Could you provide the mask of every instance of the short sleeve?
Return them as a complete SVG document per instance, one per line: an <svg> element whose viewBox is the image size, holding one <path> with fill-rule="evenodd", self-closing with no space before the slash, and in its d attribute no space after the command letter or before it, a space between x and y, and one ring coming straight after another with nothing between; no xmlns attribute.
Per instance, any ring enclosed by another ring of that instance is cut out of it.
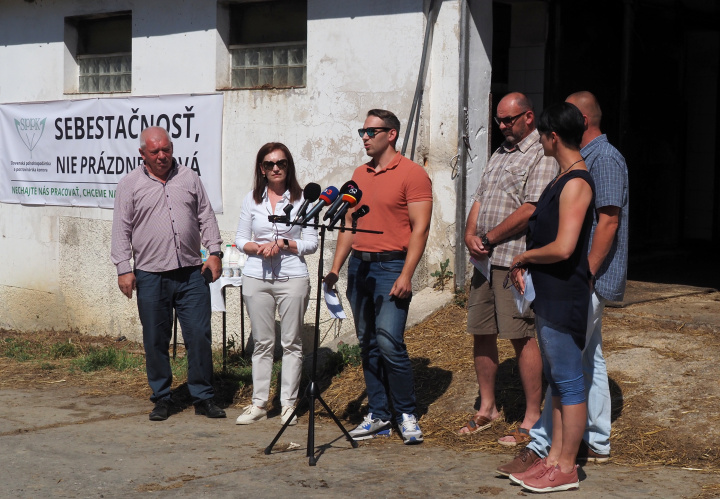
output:
<svg viewBox="0 0 720 499"><path fill-rule="evenodd" d="M425 201L432 201L432 182L426 170L417 164L410 171L410 173L407 178L406 202L409 203Z"/></svg>
<svg viewBox="0 0 720 499"><path fill-rule="evenodd" d="M539 157L537 161L529 169L525 192L524 202L529 203L537 203L542 193L550 182L555 178L559 170L558 164L553 157L545 156L541 148L538 153Z"/></svg>
<svg viewBox="0 0 720 499"><path fill-rule="evenodd" d="M625 205L624 195L625 171L624 166L610 156L601 156L594 162L591 174L595 183L596 189L596 199L595 204L596 208L601 208L609 206L621 207Z"/></svg>

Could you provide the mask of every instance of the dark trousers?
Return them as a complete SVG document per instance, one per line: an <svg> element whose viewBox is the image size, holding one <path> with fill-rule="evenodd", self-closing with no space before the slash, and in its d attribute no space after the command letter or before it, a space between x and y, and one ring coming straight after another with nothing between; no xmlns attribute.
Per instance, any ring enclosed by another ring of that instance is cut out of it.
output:
<svg viewBox="0 0 720 499"><path fill-rule="evenodd" d="M176 310L186 348L188 361L188 388L194 402L212 398L214 394L211 382L213 372L211 342L211 307L209 287L202 276L199 267L187 267L160 273L147 272L140 270L135 270L138 310L143 329L143 340L146 357L146 368L149 384L153 393L150 399L154 402L169 397L172 380L172 374L169 357L169 345L172 337L173 317L173 308Z"/></svg>

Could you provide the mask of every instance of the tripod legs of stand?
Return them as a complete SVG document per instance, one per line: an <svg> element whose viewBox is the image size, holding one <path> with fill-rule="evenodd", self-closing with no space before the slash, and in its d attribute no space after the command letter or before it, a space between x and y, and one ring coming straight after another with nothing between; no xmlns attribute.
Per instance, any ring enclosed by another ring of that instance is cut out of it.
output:
<svg viewBox="0 0 720 499"><path fill-rule="evenodd" d="M308 428L308 433L307 456L309 459L309 465L314 466L317 460L314 454L315 449L314 440L315 400L317 399L325 409L332 417L336 424L342 431L354 449L359 445L350 435L321 397L315 382L317 371L317 365L319 341L319 332L322 280L323 282L323 256L326 226L322 225L317 225L317 217L315 226L319 228L320 250L319 248L320 257L318 267L318 281L316 292L316 302L314 335L313 358L312 368L310 382L307 388L305 396L309 399L310 405ZM271 452L273 447L298 411L299 403L290 417L264 452L268 456Z"/></svg>
<svg viewBox="0 0 720 499"><path fill-rule="evenodd" d="M335 423L340 429L351 444L353 448L358 448L358 443L351 436L322 398L317 392L317 388L314 381L311 381L306 390L306 396L309 400L310 405L307 448L307 454L310 466L315 466L317 460L314 454L315 447L314 442L315 400L319 401L323 407L331 416ZM293 412L274 439L263 452L267 455L270 454L274 445L275 445L289 424L293 419L299 410L299 403L295 408Z"/></svg>

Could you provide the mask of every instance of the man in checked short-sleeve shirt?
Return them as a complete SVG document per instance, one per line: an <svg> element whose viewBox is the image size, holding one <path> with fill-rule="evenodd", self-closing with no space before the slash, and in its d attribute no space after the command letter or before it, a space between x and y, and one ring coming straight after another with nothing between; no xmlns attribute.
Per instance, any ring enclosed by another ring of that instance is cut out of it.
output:
<svg viewBox="0 0 720 499"><path fill-rule="evenodd" d="M471 256L477 260L490 259L491 268L489 280L475 267L468 302L468 333L473 335L473 356L480 394L480 406L478 411L458 433L465 435L488 429L499 416L495 398L495 381L498 368L497 338L509 339L515 350L526 401L526 412L518 429L499 440L500 444L512 446L529 441L528 432L540 415L542 361L534 332L534 320L531 310L522 315L517 310L511 290L503 288L503 281L514 256L525 250L525 237L528 221L543 190L559 171L554 158L544 156L535 127L535 117L531 100L522 94L515 92L505 96L498 104L495 120L506 141L494 152L485 169L468 216L465 232L465 242Z"/></svg>

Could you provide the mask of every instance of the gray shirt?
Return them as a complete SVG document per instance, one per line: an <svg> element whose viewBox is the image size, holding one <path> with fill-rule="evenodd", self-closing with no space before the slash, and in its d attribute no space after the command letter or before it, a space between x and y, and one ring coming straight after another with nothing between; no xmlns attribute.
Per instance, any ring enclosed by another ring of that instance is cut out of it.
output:
<svg viewBox="0 0 720 499"><path fill-rule="evenodd" d="M118 275L132 272L130 259L134 258L135 268L150 272L161 272L189 266L201 265L200 243L211 252L220 251L222 241L214 212L197 173L175 162L165 183L149 175L144 165L135 169L118 183L114 207L111 249L111 258L117 269Z"/></svg>

